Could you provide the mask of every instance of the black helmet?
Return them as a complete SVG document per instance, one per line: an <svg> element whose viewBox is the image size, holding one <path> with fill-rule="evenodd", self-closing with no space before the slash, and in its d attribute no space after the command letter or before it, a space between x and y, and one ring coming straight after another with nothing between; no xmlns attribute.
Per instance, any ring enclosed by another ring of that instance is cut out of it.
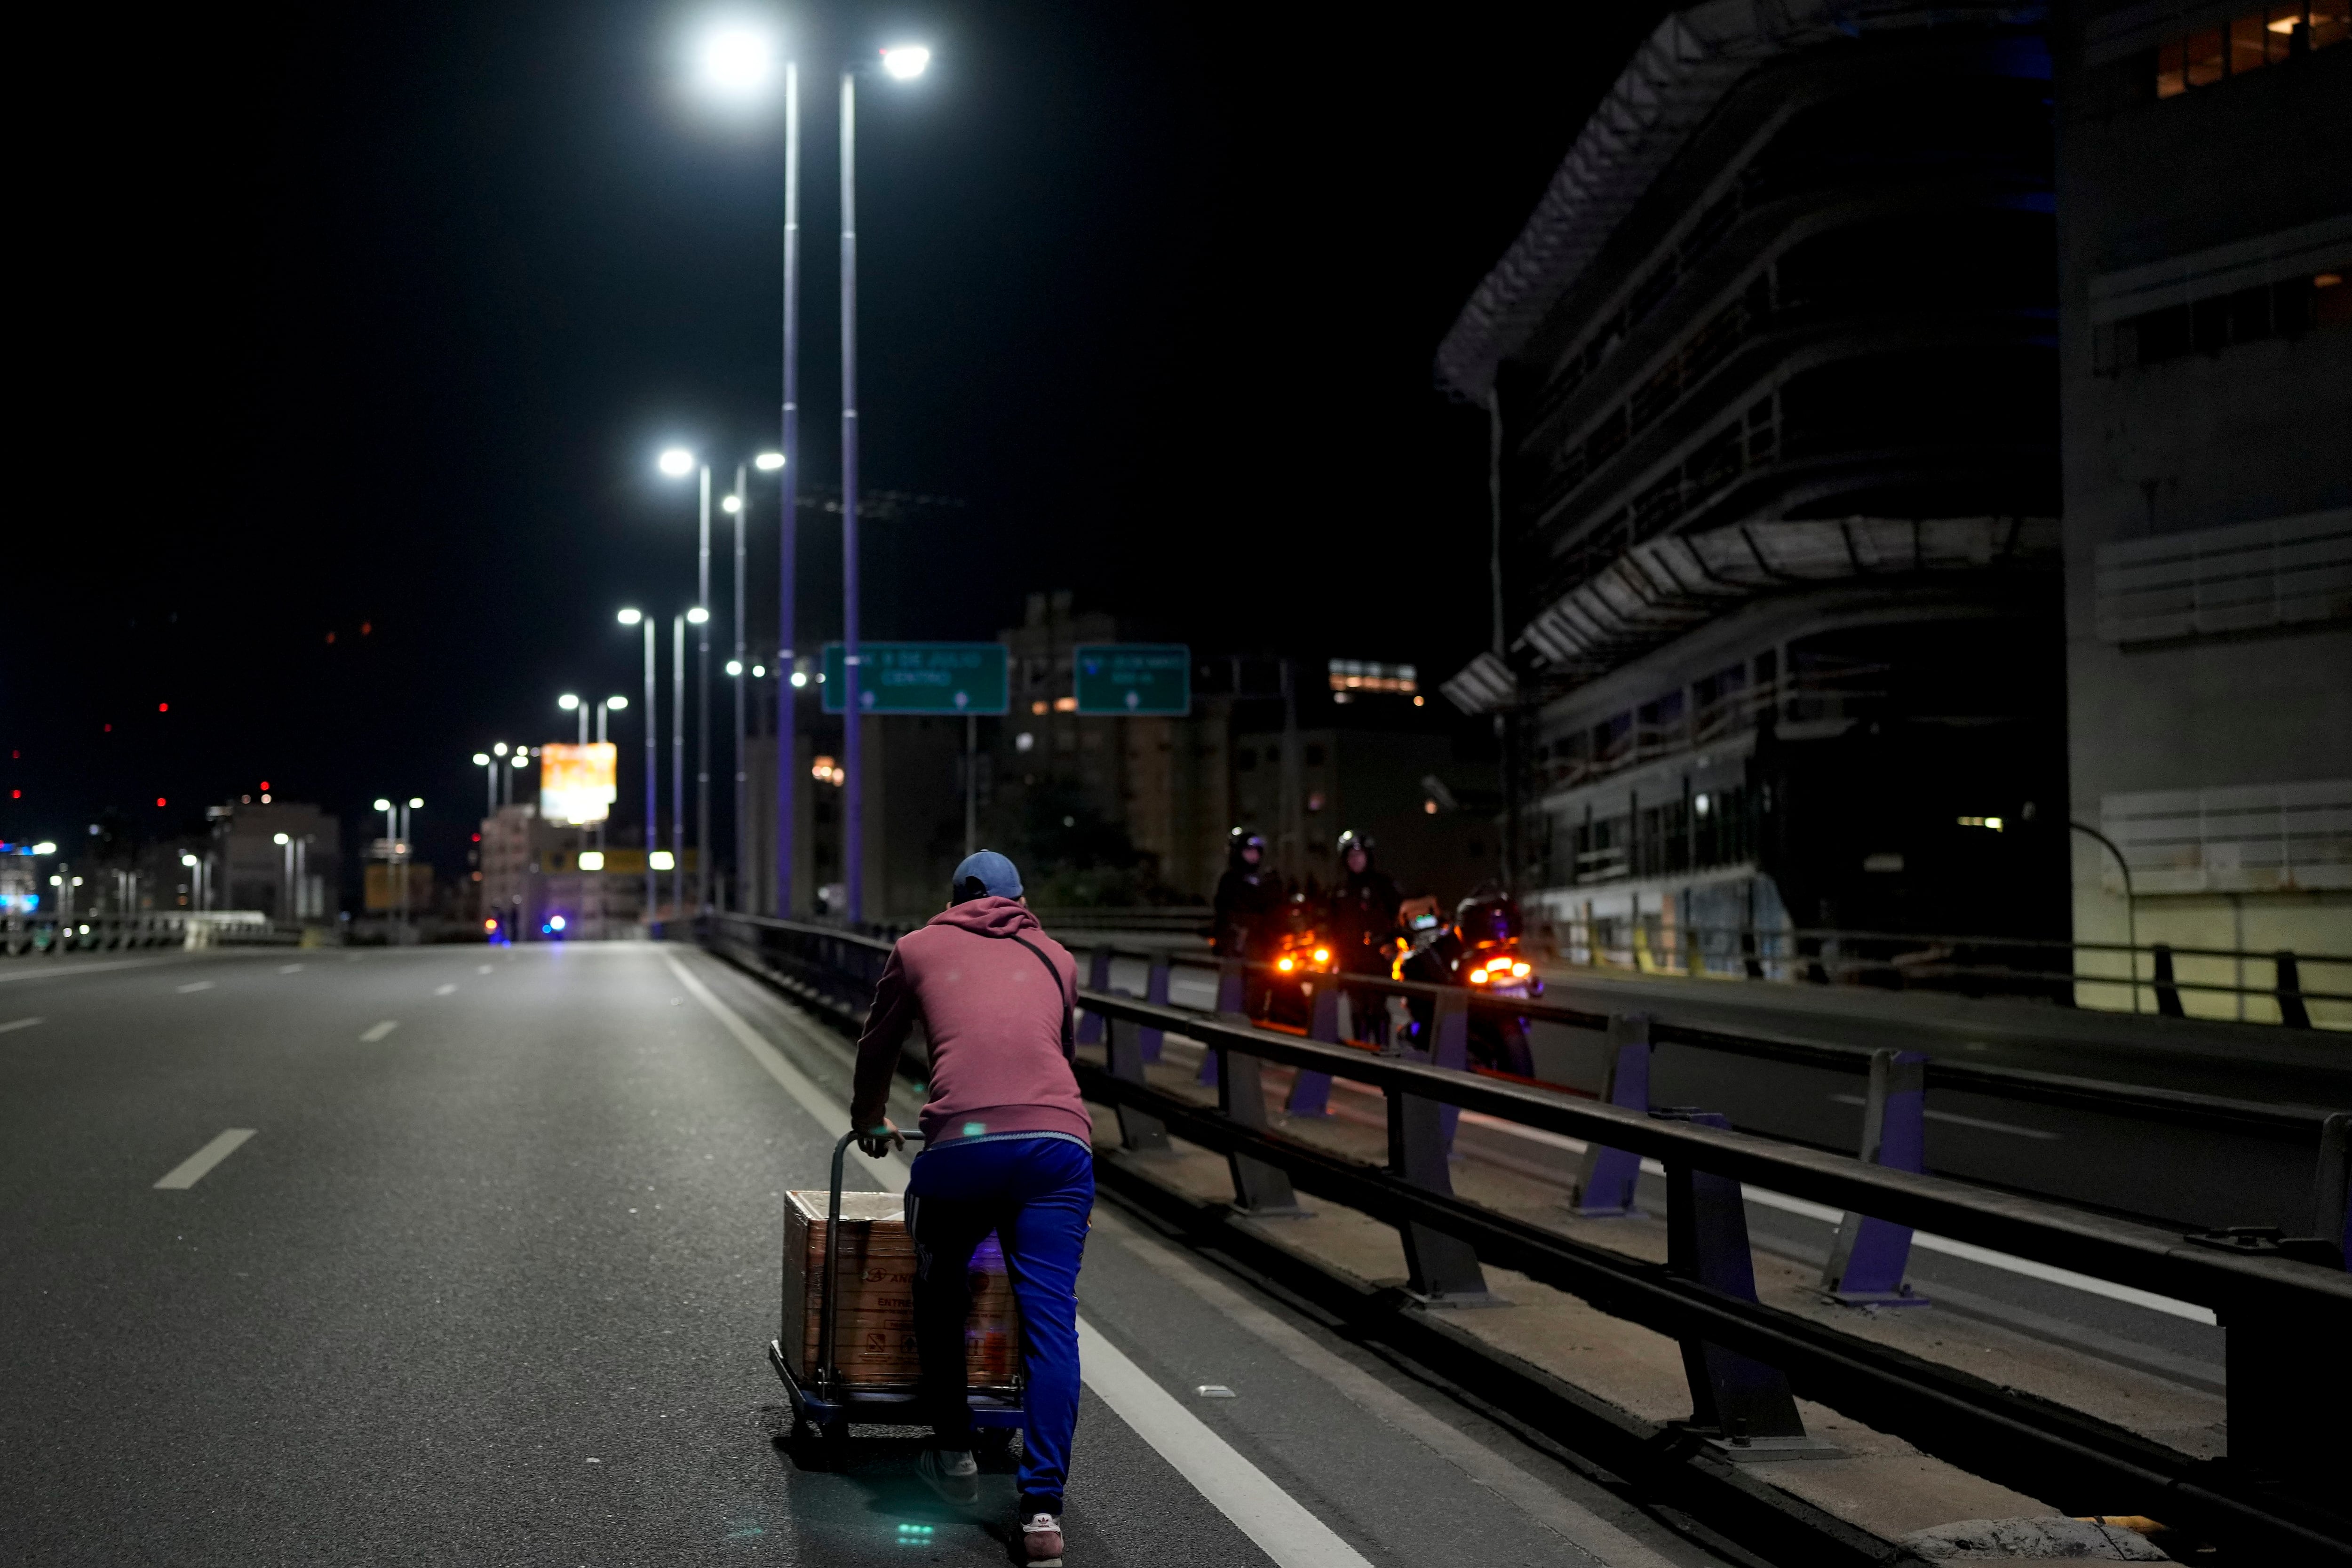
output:
<svg viewBox="0 0 2352 1568"><path fill-rule="evenodd" d="M1370 835L1350 829L1342 832L1337 842L1337 854L1343 867L1347 857L1351 850L1360 849L1366 855L1369 865L1376 850L1376 842Z"/></svg>
<svg viewBox="0 0 2352 1568"><path fill-rule="evenodd" d="M1522 918L1515 900L1500 889L1487 884L1472 892L1457 905L1454 926L1462 941L1472 945L1517 940L1522 933Z"/></svg>
<svg viewBox="0 0 2352 1568"><path fill-rule="evenodd" d="M1235 826L1229 831L1229 866L1238 868L1245 865L1243 857L1244 850L1253 847L1258 851L1258 864L1261 868L1265 866L1267 847L1265 839L1260 835L1244 827Z"/></svg>

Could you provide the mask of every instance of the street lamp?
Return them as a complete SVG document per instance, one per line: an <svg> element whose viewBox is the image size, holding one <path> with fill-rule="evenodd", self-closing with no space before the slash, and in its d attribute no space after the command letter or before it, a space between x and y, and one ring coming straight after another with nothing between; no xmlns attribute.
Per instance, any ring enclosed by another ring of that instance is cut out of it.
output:
<svg viewBox="0 0 2352 1568"><path fill-rule="evenodd" d="M759 471L780 476L777 670L791 671L794 663L796 582L797 372L798 342L800 118L798 61L782 59L784 165L782 257L781 450L761 454L755 460ZM701 88L712 97L739 103L759 93L772 79L779 52L771 35L747 24L730 21L703 35L696 58ZM795 775L793 689L779 680L776 710L775 913L792 915ZM739 724L739 801L748 801L741 763ZM737 873L740 879L743 808L739 806Z"/></svg>
<svg viewBox="0 0 2352 1568"><path fill-rule="evenodd" d="M644 767L645 844L646 858L644 916L650 928L657 905L657 886L652 859L657 846L657 803L656 667L656 629L654 620L636 607L621 608L616 618L623 626L641 626L643 629L644 730Z"/></svg>
<svg viewBox="0 0 2352 1568"><path fill-rule="evenodd" d="M854 925L863 920L862 718L866 696L861 677L857 513L858 508L858 428L856 405L856 73L852 68L842 73L840 103L841 231L841 297L844 600L845 713L843 829L843 865L847 920ZM903 43L880 51L884 70L895 79L908 82L921 75L930 59L929 48ZM780 775L792 770L780 765Z"/></svg>

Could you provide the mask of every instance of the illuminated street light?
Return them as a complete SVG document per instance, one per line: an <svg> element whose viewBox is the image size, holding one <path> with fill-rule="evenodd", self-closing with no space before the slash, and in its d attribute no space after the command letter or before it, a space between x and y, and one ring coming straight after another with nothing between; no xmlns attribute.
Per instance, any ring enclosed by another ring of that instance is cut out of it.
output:
<svg viewBox="0 0 2352 1568"><path fill-rule="evenodd" d="M580 707L580 699L576 694L565 693L559 696L557 703L560 709L568 711L575 710Z"/></svg>
<svg viewBox="0 0 2352 1568"><path fill-rule="evenodd" d="M694 470L696 464L694 455L683 447L672 447L663 450L658 458L658 468L664 475L672 478L682 478Z"/></svg>
<svg viewBox="0 0 2352 1568"><path fill-rule="evenodd" d="M709 621L709 616L707 608L698 605L689 608L686 613L687 621L692 625L703 625Z"/></svg>
<svg viewBox="0 0 2352 1568"><path fill-rule="evenodd" d="M705 35L697 52L698 73L703 87L721 96L740 99L756 95L773 76L776 51L772 37L763 30L740 22L718 26Z"/></svg>
<svg viewBox="0 0 2352 1568"><path fill-rule="evenodd" d="M34 845L32 853L37 857L50 857L57 853L57 846L54 841L44 840Z"/></svg>
<svg viewBox="0 0 2352 1568"><path fill-rule="evenodd" d="M392 802L388 798L378 797L373 804L375 810L388 812L394 809Z"/></svg>
<svg viewBox="0 0 2352 1568"><path fill-rule="evenodd" d="M614 710L625 710L629 705L629 700L624 695L615 695L604 700L604 707Z"/></svg>
<svg viewBox="0 0 2352 1568"><path fill-rule="evenodd" d="M721 504L722 510L730 514L740 513L743 503L739 495L730 494L722 499Z"/></svg>
<svg viewBox="0 0 2352 1568"><path fill-rule="evenodd" d="M272 842L277 846L285 847L291 842L289 836L282 831L274 835Z"/></svg>
<svg viewBox="0 0 2352 1568"><path fill-rule="evenodd" d="M421 797L411 797L406 804L410 809L422 809L425 804Z"/></svg>
<svg viewBox="0 0 2352 1568"><path fill-rule="evenodd" d="M742 675L744 667L740 659L730 659L724 667L725 673L730 677L739 677Z"/></svg>
<svg viewBox="0 0 2352 1568"><path fill-rule="evenodd" d="M766 451L759 454L754 460L755 467L761 472L772 472L782 469L785 465L785 456L780 451Z"/></svg>
<svg viewBox="0 0 2352 1568"><path fill-rule="evenodd" d="M885 70L897 80L910 80L922 75L930 62L931 53L928 47L917 45L904 45L883 48L880 54Z"/></svg>
<svg viewBox="0 0 2352 1568"><path fill-rule="evenodd" d="M471 760L474 765L488 767L491 761L489 753L478 752L472 755Z"/></svg>
<svg viewBox="0 0 2352 1568"><path fill-rule="evenodd" d="M641 610L632 607L621 609L617 615L617 621L624 626L636 626L645 618Z"/></svg>

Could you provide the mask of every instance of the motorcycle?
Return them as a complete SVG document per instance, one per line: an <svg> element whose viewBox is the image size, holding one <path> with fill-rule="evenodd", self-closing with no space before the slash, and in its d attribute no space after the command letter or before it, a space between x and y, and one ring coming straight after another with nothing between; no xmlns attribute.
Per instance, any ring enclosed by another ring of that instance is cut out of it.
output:
<svg viewBox="0 0 2352 1568"><path fill-rule="evenodd" d="M1434 900L1416 900L1403 910L1411 932L1391 967L1395 979L1456 986L1487 996L1526 998L1541 995L1542 981L1522 951L1523 922L1516 902L1498 889L1481 889L1461 901L1450 924L1437 920ZM1467 1030L1468 1055L1473 1064L1521 1078L1535 1077L1524 1019L1480 1010L1471 1012ZM1426 1054L1433 1050L1434 1001L1422 994L1409 998L1405 1043Z"/></svg>
<svg viewBox="0 0 2352 1568"><path fill-rule="evenodd" d="M1313 923L1311 910L1304 894L1294 894L1284 907L1284 918L1269 956L1273 971L1261 1016L1269 1021L1304 1028L1310 1024L1314 991L1336 968L1336 955L1328 938L1319 935Z"/></svg>

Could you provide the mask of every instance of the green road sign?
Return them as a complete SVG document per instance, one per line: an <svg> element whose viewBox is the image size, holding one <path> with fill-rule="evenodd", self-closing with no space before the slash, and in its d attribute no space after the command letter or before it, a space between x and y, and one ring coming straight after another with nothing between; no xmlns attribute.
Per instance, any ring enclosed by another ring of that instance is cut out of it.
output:
<svg viewBox="0 0 2352 1568"><path fill-rule="evenodd" d="M1189 646L1183 645L1082 644L1073 647L1076 711L1082 715L1189 716L1191 708Z"/></svg>
<svg viewBox="0 0 2352 1568"><path fill-rule="evenodd" d="M1003 644L936 642L877 643L861 643L860 707L864 712L878 715L1003 715L1010 706L1007 653ZM838 642L826 644L824 650L823 707L827 713L842 713L846 690L845 647Z"/></svg>

